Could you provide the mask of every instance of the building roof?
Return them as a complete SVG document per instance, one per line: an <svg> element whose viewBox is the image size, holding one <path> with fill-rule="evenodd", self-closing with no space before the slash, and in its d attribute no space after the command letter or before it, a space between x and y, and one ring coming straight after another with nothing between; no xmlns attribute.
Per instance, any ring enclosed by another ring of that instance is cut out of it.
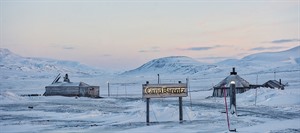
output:
<svg viewBox="0 0 300 133"><path fill-rule="evenodd" d="M263 84L264 88L265 87L275 88L284 89L284 86L286 85L281 84L279 81L275 80L270 80Z"/></svg>
<svg viewBox="0 0 300 133"><path fill-rule="evenodd" d="M76 86L81 87L86 87L91 86L83 82L57 82L49 85L47 86L73 86L76 87L74 86L78 87Z"/></svg>
<svg viewBox="0 0 300 133"><path fill-rule="evenodd" d="M250 87L250 83L246 81L246 80L242 78L238 75L237 76L237 72L235 72L235 68L234 67L232 72L230 72L230 75L223 80L221 82L214 86L214 88L230 87L230 82L234 81L235 82L235 86L238 88L248 88Z"/></svg>
<svg viewBox="0 0 300 133"><path fill-rule="evenodd" d="M235 82L237 88L249 88L250 86L249 82L248 82L244 79L242 78L238 75L230 75L227 77L216 85L215 84L214 88L220 88L225 86L226 87L230 87L230 82L233 81Z"/></svg>

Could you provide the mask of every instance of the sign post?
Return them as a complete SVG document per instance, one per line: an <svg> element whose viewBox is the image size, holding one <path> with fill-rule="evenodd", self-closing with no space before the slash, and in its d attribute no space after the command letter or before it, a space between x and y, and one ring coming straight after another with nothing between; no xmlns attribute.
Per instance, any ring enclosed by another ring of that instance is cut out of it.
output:
<svg viewBox="0 0 300 133"><path fill-rule="evenodd" d="M142 92L143 96L143 98L146 98L146 121L148 125L150 121L149 118L149 106L150 98L158 98L175 97L179 97L179 120L181 123L183 119L182 104L182 97L184 97L188 96L187 84L185 83L181 83L180 80L178 84L149 84L148 80L145 85L144 83L142 86L143 88Z"/></svg>
<svg viewBox="0 0 300 133"><path fill-rule="evenodd" d="M150 98L146 98L146 103L147 101L146 106L146 113L147 111L146 118L146 122L149 123L150 122L149 117L149 106Z"/></svg>
<svg viewBox="0 0 300 133"><path fill-rule="evenodd" d="M182 104L182 97L179 97L179 120L181 124L183 120Z"/></svg>

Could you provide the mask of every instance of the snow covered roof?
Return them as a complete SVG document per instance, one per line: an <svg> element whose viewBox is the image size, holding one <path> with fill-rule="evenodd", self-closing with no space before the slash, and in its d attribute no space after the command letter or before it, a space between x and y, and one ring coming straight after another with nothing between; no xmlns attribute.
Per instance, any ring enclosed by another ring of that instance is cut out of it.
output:
<svg viewBox="0 0 300 133"><path fill-rule="evenodd" d="M84 87L91 86L83 82L57 82L55 83L54 83L50 85L47 86L73 86Z"/></svg>
<svg viewBox="0 0 300 133"><path fill-rule="evenodd" d="M230 87L230 82L233 81L235 82L237 88L245 88L250 87L249 81L248 83L245 79L242 78L238 75L230 75L227 77L219 83L213 87L216 88L220 88L225 86L226 87Z"/></svg>
<svg viewBox="0 0 300 133"><path fill-rule="evenodd" d="M235 70L235 69L234 67L232 72L230 72L230 75L223 80L221 82L214 86L214 88L230 87L230 83L233 81L235 82L235 86L238 88L249 88L250 86L249 82L248 82L244 79L239 76Z"/></svg>
<svg viewBox="0 0 300 133"><path fill-rule="evenodd" d="M279 81L275 80L270 80L263 84L264 88L265 87L275 88L284 89L284 86L286 85L281 84Z"/></svg>

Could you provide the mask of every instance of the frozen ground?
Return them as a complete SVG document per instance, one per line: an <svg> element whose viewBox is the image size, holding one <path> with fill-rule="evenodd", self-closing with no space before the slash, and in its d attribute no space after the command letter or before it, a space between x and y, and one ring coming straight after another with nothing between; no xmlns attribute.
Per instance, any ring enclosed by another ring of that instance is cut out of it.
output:
<svg viewBox="0 0 300 133"><path fill-rule="evenodd" d="M22 97L21 94L40 94L44 93L44 86L52 82L54 75L38 76L28 77L30 78L8 77L1 81L0 106L0 131L3 132L228 132L225 113L224 102L224 98L216 98L208 97L212 95L211 83L220 81L223 77L216 75L211 75L205 78L189 77L191 94L183 99L184 122L179 124L178 107L178 98L151 99L150 110L150 125L146 125L146 104L141 95L141 84L148 80L153 83L156 82L155 76L135 77L113 77L109 76L105 77L101 76L87 77L74 77L73 81L79 80L88 81L88 83L101 85L101 95L104 98L97 99L54 96ZM284 90L279 90L264 88L257 89L258 98L255 106L255 90L251 90L245 93L237 95L237 106L238 116L230 116L232 128L236 128L238 132L269 132L273 133L280 132L300 132L300 97L298 72L294 73L278 73L277 77L284 77L290 85ZM180 76L169 78L162 76L162 81L167 82L176 82L179 80L184 81L186 77ZM112 97L107 97L107 91L106 82L110 80ZM255 81L256 75L244 75L243 78ZM269 80L274 74L265 75Z"/></svg>

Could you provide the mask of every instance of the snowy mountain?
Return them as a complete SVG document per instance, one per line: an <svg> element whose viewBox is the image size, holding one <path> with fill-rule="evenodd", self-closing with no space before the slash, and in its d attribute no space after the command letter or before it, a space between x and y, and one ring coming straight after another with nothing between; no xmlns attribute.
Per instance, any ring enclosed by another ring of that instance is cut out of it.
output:
<svg viewBox="0 0 300 133"><path fill-rule="evenodd" d="M299 71L300 59L300 45L291 49L283 51L277 52L266 52L249 55L241 59L231 59L223 61L218 63L212 64L208 64L202 63L196 60L189 57L183 56L173 56L160 58L152 60L137 68L129 71L125 71L122 75L138 75L155 74L184 75L204 75L221 72L226 73L231 70L231 67L236 67L239 71L249 73L258 73L262 72L265 73L277 71ZM0 49L0 67L2 71L23 72L51 73L55 73L86 74L102 74L105 72L96 68L81 64L78 62L49 59L37 58L23 57L13 53L7 49Z"/></svg>
<svg viewBox="0 0 300 133"><path fill-rule="evenodd" d="M209 64L201 63L198 61L189 57L183 56L173 56L156 59L150 61L139 67L135 69L124 72L123 74L136 74L134 75L151 73L178 74L199 74L204 75L214 73L227 72L231 70L231 67L237 67L241 71L248 73L266 72L283 71L299 71L300 57L300 45L291 49L285 51L275 52L266 52L249 55L241 59L230 59L213 64Z"/></svg>
<svg viewBox="0 0 300 133"><path fill-rule="evenodd" d="M242 70L246 70L251 73L264 73L277 72L296 71L300 71L300 66L299 68L300 62L300 46L298 46L284 51L274 52L266 52L258 53L246 56L244 58L240 59L230 59L216 63L216 65L226 67L231 67L233 66L241 68Z"/></svg>
<svg viewBox="0 0 300 133"><path fill-rule="evenodd" d="M300 46L298 46L291 49L285 51L277 52L267 52L255 54L250 55L243 58L242 60L249 61L253 61L270 62L277 62L292 64L300 64Z"/></svg>
<svg viewBox="0 0 300 133"><path fill-rule="evenodd" d="M266 52L249 55L239 60L237 59L230 59L217 63L219 64L228 65L237 64L242 65L242 64L246 65L246 64L250 65L255 64L260 64L275 63L279 65L300 64L300 46L298 46L288 50L277 52Z"/></svg>
<svg viewBox="0 0 300 133"><path fill-rule="evenodd" d="M200 71L206 71L217 67L214 65L210 65L198 62L198 61L189 57L183 56L169 56L171 57L166 57L155 59L146 63L143 65L133 70L127 71L122 74L137 74L144 73L142 74L153 73L151 74L156 73L175 74L194 74L199 72Z"/></svg>
<svg viewBox="0 0 300 133"><path fill-rule="evenodd" d="M23 57L13 53L9 50L0 48L0 66L1 70L18 72L33 72L44 73L42 72L49 73L56 73L54 74L61 73L84 74L97 74L102 73L102 71L96 68L95 68L81 64L77 62L71 61L66 61L50 59L39 58Z"/></svg>

